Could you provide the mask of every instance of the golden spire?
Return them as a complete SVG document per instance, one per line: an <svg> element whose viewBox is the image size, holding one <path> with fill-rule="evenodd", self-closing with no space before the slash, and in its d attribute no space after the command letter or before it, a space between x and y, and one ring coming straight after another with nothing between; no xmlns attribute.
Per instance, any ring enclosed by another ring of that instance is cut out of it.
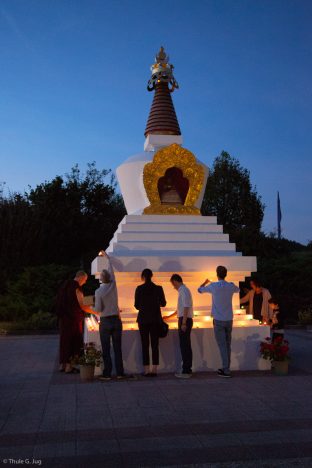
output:
<svg viewBox="0 0 312 468"><path fill-rule="evenodd" d="M159 51L156 55L155 59L155 63L151 67L152 75L148 83L147 90L151 91L155 89L157 84L163 83L167 83L170 92L173 92L174 90L179 88L179 86L175 79L173 75L173 71L174 67L173 65L169 63L169 57L166 53L163 46L161 46Z"/></svg>

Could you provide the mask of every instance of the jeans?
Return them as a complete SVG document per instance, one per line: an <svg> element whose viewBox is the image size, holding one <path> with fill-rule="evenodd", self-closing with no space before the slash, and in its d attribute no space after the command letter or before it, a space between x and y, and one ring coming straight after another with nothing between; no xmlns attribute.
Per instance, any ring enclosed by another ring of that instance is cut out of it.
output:
<svg viewBox="0 0 312 468"><path fill-rule="evenodd" d="M215 338L218 345L222 361L222 368L225 373L230 373L231 349L231 340L233 320L227 321L213 320L213 321Z"/></svg>
<svg viewBox="0 0 312 468"><path fill-rule="evenodd" d="M103 376L110 377L112 372L111 345L111 338L112 340L116 372L118 376L124 374L124 373L121 344L122 342L122 323L120 318L116 315L113 316L101 317L100 321L100 325L99 329L103 356L104 365L104 369Z"/></svg>
<svg viewBox="0 0 312 468"><path fill-rule="evenodd" d="M179 317L178 323L178 327L180 346L181 353L182 359L182 373L188 374L192 374L192 359L191 336L191 332L193 324L193 318L187 318L186 325L186 330L184 333L181 329L182 322L183 318Z"/></svg>
<svg viewBox="0 0 312 468"><path fill-rule="evenodd" d="M143 361L143 365L146 366L150 364L149 347L151 340L152 356L152 365L159 365L159 324L155 323L150 324L139 324L139 329L141 337L142 349Z"/></svg>

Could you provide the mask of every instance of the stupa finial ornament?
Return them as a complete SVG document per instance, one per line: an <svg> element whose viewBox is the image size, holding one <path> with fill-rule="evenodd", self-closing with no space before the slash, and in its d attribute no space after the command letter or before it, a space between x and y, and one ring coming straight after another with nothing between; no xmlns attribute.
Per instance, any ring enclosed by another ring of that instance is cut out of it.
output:
<svg viewBox="0 0 312 468"><path fill-rule="evenodd" d="M155 63L151 67L152 75L148 83L147 87L148 91L152 91L156 89L156 86L162 83L167 83L169 89L172 93L174 90L179 88L179 86L175 79L173 75L173 71L174 67L173 65L169 63L169 57L166 53L163 46L161 46L159 51L156 55L155 59Z"/></svg>
<svg viewBox="0 0 312 468"><path fill-rule="evenodd" d="M167 64L169 61L169 55L167 55L165 51L163 46L161 46L159 51L156 55L155 60L156 63L162 63Z"/></svg>

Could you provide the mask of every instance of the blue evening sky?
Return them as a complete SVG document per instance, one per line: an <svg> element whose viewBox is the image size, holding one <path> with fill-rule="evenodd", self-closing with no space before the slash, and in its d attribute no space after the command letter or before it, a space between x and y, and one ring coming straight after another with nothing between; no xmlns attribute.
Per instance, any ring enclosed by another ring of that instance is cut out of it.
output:
<svg viewBox="0 0 312 468"><path fill-rule="evenodd" d="M284 236L305 243L312 238L312 165L311 160L312 138L312 97L311 88L312 66L312 0L160 0L156 2L135 0L0 0L0 181L5 181L10 190L19 191L69 171L76 162L84 169L87 162L96 161L98 168L115 168L127 158L143 149L145 126L152 98L145 88L150 75L149 68L160 45L164 45L175 68L175 76L180 85L173 97L184 140L184 145L209 166L222 150L226 150L250 170L252 180L267 206L263 228L266 233L276 229L276 191L280 191L283 218L282 223Z"/></svg>

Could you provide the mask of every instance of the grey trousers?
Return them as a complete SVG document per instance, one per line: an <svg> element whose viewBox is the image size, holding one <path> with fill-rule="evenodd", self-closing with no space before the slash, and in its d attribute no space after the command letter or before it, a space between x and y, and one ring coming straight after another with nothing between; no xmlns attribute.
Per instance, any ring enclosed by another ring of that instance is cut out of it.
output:
<svg viewBox="0 0 312 468"><path fill-rule="evenodd" d="M230 371L231 351L231 341L232 329L233 321L222 321L213 319L213 321L215 338L218 345L222 361L222 367L224 372L227 373Z"/></svg>

